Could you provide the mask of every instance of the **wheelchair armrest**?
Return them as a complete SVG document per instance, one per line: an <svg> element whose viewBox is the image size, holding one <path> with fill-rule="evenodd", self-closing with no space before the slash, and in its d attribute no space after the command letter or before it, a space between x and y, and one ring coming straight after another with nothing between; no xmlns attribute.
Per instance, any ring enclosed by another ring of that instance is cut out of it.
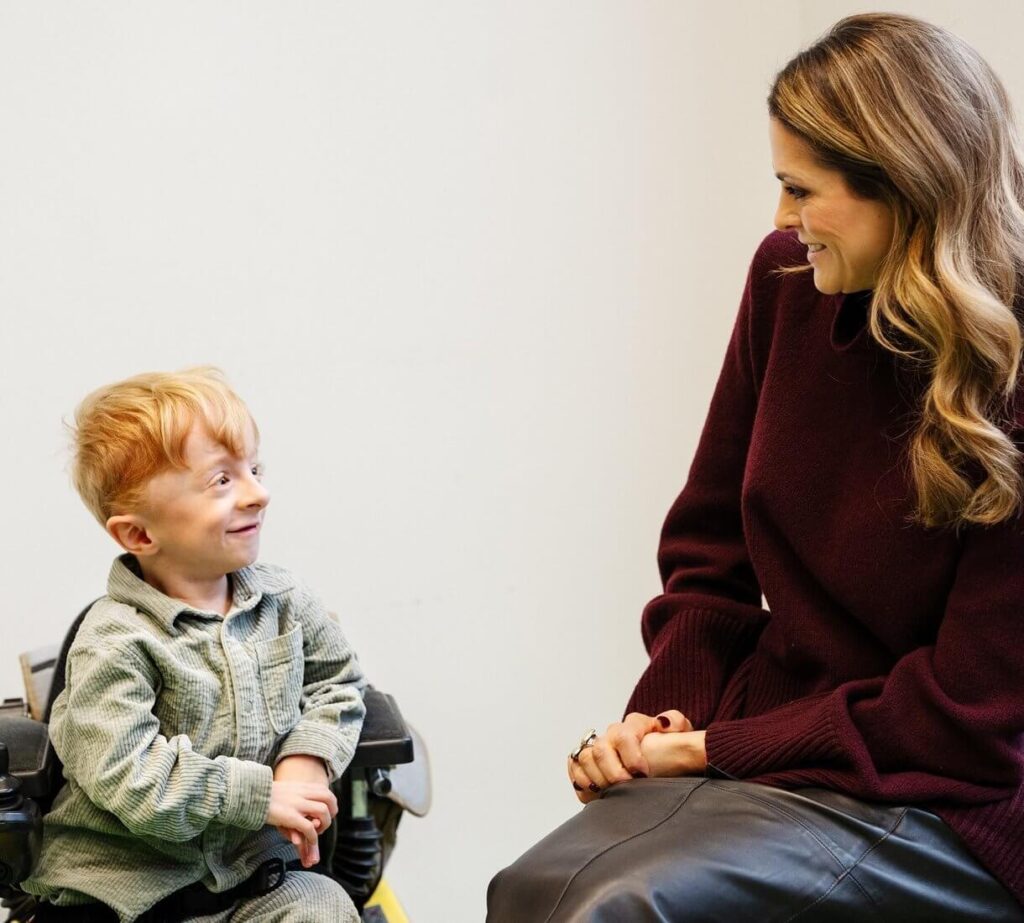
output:
<svg viewBox="0 0 1024 923"><path fill-rule="evenodd" d="M38 800L48 800L55 792L62 780L56 777L59 772L57 759L49 739L46 724L28 717L0 715L0 742L6 743L10 763L9 772L20 781L20 794Z"/></svg>
<svg viewBox="0 0 1024 923"><path fill-rule="evenodd" d="M42 837L42 812L39 804L51 791L50 778L55 769L55 757L50 749L46 725L27 717L0 715L0 825L0 893L7 897L10 889L30 874L39 856Z"/></svg>
<svg viewBox="0 0 1024 923"><path fill-rule="evenodd" d="M352 768L365 768L382 767L412 762L414 757L413 739L393 697L368 685L364 692L366 715L361 735L351 764Z"/></svg>
<svg viewBox="0 0 1024 923"><path fill-rule="evenodd" d="M47 801L62 783L59 773L58 761L49 739L46 724L27 717L0 715L0 741L6 742L10 756L10 772L20 781L22 795ZM364 693L366 715L363 728L352 763L353 768L381 767L412 762L414 757L413 740L394 698L368 685Z"/></svg>

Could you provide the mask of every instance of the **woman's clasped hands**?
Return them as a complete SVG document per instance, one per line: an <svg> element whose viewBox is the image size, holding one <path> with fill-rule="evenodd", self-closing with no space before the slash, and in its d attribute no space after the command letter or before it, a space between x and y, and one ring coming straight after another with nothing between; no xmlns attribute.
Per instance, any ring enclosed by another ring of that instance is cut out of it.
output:
<svg viewBox="0 0 1024 923"><path fill-rule="evenodd" d="M599 798L609 786L639 778L704 774L707 764L703 730L695 731L690 721L678 710L669 710L654 716L634 712L608 727L604 734L594 737L589 744L583 746L568 759L568 774L578 799L584 803Z"/></svg>

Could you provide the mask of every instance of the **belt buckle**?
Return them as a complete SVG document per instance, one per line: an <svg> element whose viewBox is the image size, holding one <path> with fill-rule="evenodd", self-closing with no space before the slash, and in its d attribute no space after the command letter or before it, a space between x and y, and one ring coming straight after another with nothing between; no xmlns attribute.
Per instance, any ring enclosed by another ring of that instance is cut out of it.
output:
<svg viewBox="0 0 1024 923"><path fill-rule="evenodd" d="M287 871L284 860L278 856L264 862L257 868L250 880L252 888L251 892L253 896L261 896L271 892L280 886L286 877Z"/></svg>

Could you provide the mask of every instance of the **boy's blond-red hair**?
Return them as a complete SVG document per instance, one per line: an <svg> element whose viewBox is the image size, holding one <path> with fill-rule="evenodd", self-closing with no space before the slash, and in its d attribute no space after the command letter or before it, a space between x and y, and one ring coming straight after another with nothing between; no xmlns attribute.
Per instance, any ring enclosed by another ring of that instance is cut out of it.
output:
<svg viewBox="0 0 1024 923"><path fill-rule="evenodd" d="M176 372L156 372L140 374L93 391L79 404L71 430L73 443L72 481L87 507L104 527L109 517L138 510L148 480L169 467L185 468L185 440L196 421L203 423L211 436L240 458L254 449L260 435L248 408L227 383L221 370L211 366L196 366Z"/></svg>

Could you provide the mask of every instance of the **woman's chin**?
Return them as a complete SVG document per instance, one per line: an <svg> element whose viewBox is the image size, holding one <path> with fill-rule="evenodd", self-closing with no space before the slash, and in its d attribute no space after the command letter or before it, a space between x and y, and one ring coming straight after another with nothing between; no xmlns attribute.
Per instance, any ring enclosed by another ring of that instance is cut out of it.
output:
<svg viewBox="0 0 1024 923"><path fill-rule="evenodd" d="M819 272L815 270L813 278L814 284L816 288L820 293L829 295L840 294L842 290L834 284L829 282L827 278L822 278Z"/></svg>

